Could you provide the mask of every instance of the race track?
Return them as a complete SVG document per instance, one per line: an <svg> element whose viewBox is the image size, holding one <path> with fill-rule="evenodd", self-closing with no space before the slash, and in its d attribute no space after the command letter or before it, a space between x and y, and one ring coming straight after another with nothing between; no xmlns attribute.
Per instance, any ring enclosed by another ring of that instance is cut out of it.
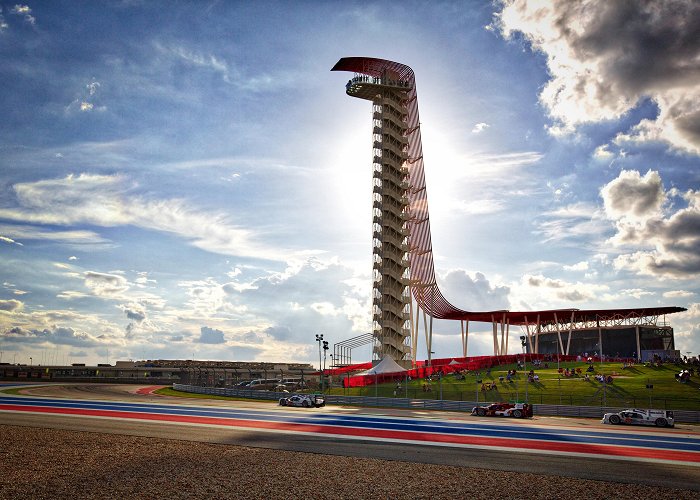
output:
<svg viewBox="0 0 700 500"><path fill-rule="evenodd" d="M661 486L682 486L700 491L700 434L694 426L685 425L672 429L610 427L595 422L545 418L526 420L479 418L462 414L351 408L291 409L268 403L173 398L154 395L149 387L122 385L66 385L28 388L20 396L0 395L0 424L41 426L222 443L349 456L391 459L425 463L468 466L611 481L636 482Z"/></svg>

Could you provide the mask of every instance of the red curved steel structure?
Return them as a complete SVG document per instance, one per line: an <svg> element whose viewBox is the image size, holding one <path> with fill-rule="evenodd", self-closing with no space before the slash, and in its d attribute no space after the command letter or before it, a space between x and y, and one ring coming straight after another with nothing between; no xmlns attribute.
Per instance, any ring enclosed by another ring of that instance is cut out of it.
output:
<svg viewBox="0 0 700 500"><path fill-rule="evenodd" d="M418 306L432 318L467 321L489 322L494 324L494 350L498 351L495 338L496 323L529 326L537 326L594 321L614 321L621 318L655 318L662 315L684 311L682 307L664 307L602 310L587 310L571 309L518 312L505 310L483 311L476 312L460 309L449 302L439 289L435 275L423 157L415 77L413 70L407 65L383 59L364 57L347 57L339 60L330 71L346 71L365 76L380 84L388 83L382 80L389 72L405 87L401 91L404 97L402 104L407 108L404 136L408 142L405 163L408 169L409 186L406 192L408 199L408 249L411 292ZM350 94L351 80L348 84L348 94L369 99L368 95L363 96ZM507 351L507 339L504 347Z"/></svg>

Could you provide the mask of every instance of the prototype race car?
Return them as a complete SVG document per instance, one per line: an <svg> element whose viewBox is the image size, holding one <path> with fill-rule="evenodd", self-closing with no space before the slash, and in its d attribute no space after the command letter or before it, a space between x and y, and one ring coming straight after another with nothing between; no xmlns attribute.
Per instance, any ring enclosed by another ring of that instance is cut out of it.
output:
<svg viewBox="0 0 700 500"><path fill-rule="evenodd" d="M296 394L286 398L279 398L279 405L283 406L304 407L308 408L313 407L319 408L325 406L326 402L325 397L319 394Z"/></svg>
<svg viewBox="0 0 700 500"><path fill-rule="evenodd" d="M518 418L533 417L532 406L526 403L493 403L486 406L478 406L473 408L471 414L481 416L500 416Z"/></svg>
<svg viewBox="0 0 700 500"><path fill-rule="evenodd" d="M619 424L638 425L644 425L662 427L674 427L674 416L672 411L662 410L627 409L620 412L614 413L605 413L600 423L607 423L615 425Z"/></svg>

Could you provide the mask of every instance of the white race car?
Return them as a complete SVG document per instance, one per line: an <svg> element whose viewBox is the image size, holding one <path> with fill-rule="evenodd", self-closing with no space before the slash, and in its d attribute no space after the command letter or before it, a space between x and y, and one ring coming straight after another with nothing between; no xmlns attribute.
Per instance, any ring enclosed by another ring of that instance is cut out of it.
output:
<svg viewBox="0 0 700 500"><path fill-rule="evenodd" d="M664 410L627 409L620 412L614 413L605 413L601 422L615 425L619 424L656 426L661 427L674 427L674 416L672 411Z"/></svg>
<svg viewBox="0 0 700 500"><path fill-rule="evenodd" d="M279 398L279 405L284 406L305 407L309 408L314 407L318 408L326 405L325 396L318 394L296 394L286 398Z"/></svg>

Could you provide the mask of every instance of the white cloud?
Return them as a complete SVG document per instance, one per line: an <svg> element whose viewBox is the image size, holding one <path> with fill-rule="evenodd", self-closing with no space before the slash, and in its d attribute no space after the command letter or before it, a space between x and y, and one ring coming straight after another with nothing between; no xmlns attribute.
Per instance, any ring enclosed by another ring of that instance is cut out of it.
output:
<svg viewBox="0 0 700 500"><path fill-rule="evenodd" d="M74 245L103 245L109 242L93 231L81 230L64 230L42 229L33 226L23 225L0 224L0 230L9 235L12 239L35 240L47 240ZM21 215L18 211L10 209L0 209L0 213L5 211L8 215L0 215L6 219L23 220ZM33 218L31 214L27 214L27 218Z"/></svg>
<svg viewBox="0 0 700 500"><path fill-rule="evenodd" d="M76 96L65 109L66 113L73 113L77 111L83 113L94 112L103 112L107 110L106 106L102 104L98 104L101 102L100 90L102 84L94 79L83 86L76 94Z"/></svg>
<svg viewBox="0 0 700 500"><path fill-rule="evenodd" d="M500 177L508 172L512 172L519 169L536 164L542 159L543 155L537 152L527 151L523 152L519 152L499 154L482 154L471 156L465 159L465 163L469 165L469 168L464 170L464 175L469 175L470 178L495 177Z"/></svg>
<svg viewBox="0 0 700 500"><path fill-rule="evenodd" d="M9 12L16 15L23 17L25 21L29 24L34 25L36 21L35 17L31 15L32 9L26 5L16 4ZM2 30L2 19L0 16L0 30ZM6 23L4 27L7 27Z"/></svg>
<svg viewBox="0 0 700 500"><path fill-rule="evenodd" d="M630 296L636 299L639 299L646 296L652 296L656 293L648 290L640 289L634 288L636 289L624 289L619 291L619 294L623 296Z"/></svg>
<svg viewBox="0 0 700 500"><path fill-rule="evenodd" d="M326 302L319 302L315 303L311 303L309 307L313 310L321 315L325 315L334 316L342 313L342 309L336 308L332 303Z"/></svg>
<svg viewBox="0 0 700 500"><path fill-rule="evenodd" d="M663 293L663 297L668 298L689 298L695 296L695 293L689 291L681 290L670 290Z"/></svg>
<svg viewBox="0 0 700 500"><path fill-rule="evenodd" d="M263 246L253 241L254 234L249 230L233 226L228 220L228 215L203 212L187 205L184 201L173 199L158 200L145 198L131 193L132 187L126 179L118 175L109 176L90 174L70 175L61 179L52 179L26 183L18 183L13 186L19 204L19 208L0 208L0 218L32 224L61 225L91 224L106 227L129 225L175 234L189 241L194 245L210 252L283 261L296 255L294 251ZM73 236L94 236L89 232L72 232ZM47 238L55 233L48 232L38 233Z"/></svg>
<svg viewBox="0 0 700 500"><path fill-rule="evenodd" d="M456 200L451 206L455 211L471 215L480 215L500 212L506 209L507 205L504 200L494 199L471 199L469 200Z"/></svg>
<svg viewBox="0 0 700 500"><path fill-rule="evenodd" d="M16 244L17 242L11 238L0 235L0 241L11 244Z"/></svg>
<svg viewBox="0 0 700 500"><path fill-rule="evenodd" d="M229 66L223 61L211 54L201 54L183 47L166 47L156 43L154 47L162 53L171 55L195 67L206 68L220 74L225 82L229 83L231 82Z"/></svg>
<svg viewBox="0 0 700 500"><path fill-rule="evenodd" d="M610 160L614 158L615 154L609 150L609 145L601 145L596 148L593 154L594 157L600 160Z"/></svg>
<svg viewBox="0 0 700 500"><path fill-rule="evenodd" d="M77 291L66 290L61 292L56 295L57 298L65 300L70 300L83 298L91 296L88 294L83 292Z"/></svg>
<svg viewBox="0 0 700 500"><path fill-rule="evenodd" d="M556 209L544 212L541 220L536 220L537 233L543 235L543 242L561 241L569 239L582 240L591 243L598 241L608 229L603 222L603 214L594 204L582 202L562 206Z"/></svg>
<svg viewBox="0 0 700 500"><path fill-rule="evenodd" d="M488 123L481 122L476 124L475 125L472 130L472 134L473 133L477 134L482 132L491 127Z"/></svg>
<svg viewBox="0 0 700 500"><path fill-rule="evenodd" d="M16 4L10 11L11 13L16 14L23 15L31 13L31 9L30 7L26 5Z"/></svg>
<svg viewBox="0 0 700 500"><path fill-rule="evenodd" d="M496 23L504 37L509 38L516 32L521 32L534 48L546 55L550 78L540 94L541 101L556 122L552 132L570 132L580 124L620 118L646 97L653 99L660 109L658 118L640 123L627 138L635 140L665 140L674 147L700 154L700 88L697 83L700 60L697 55L700 43L696 28L700 13L700 3L693 0L648 0L633 2L612 2L605 0L591 0L580 2L565 0L535 1L505 0L503 10L497 14Z"/></svg>
<svg viewBox="0 0 700 500"><path fill-rule="evenodd" d="M565 270L576 271L585 271L589 269L589 265L588 261L582 261L573 265L565 265L563 266Z"/></svg>
<svg viewBox="0 0 700 500"><path fill-rule="evenodd" d="M148 272L139 272L137 277L134 281L139 287L144 288L149 286L153 286L157 284L157 281L148 277Z"/></svg>
<svg viewBox="0 0 700 500"><path fill-rule="evenodd" d="M674 314L674 335L676 348L680 350L684 356L689 350L697 357L700 353L700 303L695 302L688 304L687 311L676 314Z"/></svg>

